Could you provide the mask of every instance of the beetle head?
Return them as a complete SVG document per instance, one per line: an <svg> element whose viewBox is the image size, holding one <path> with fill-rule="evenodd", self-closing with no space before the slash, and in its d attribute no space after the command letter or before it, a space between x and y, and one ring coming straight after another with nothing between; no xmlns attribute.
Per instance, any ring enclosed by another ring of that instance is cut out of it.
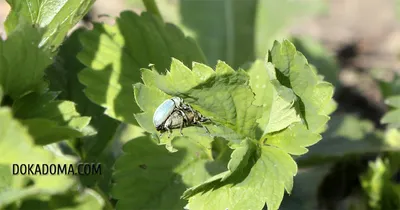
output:
<svg viewBox="0 0 400 210"><path fill-rule="evenodd" d="M170 99L175 103L176 108L177 107L180 107L181 105L182 103L183 105L183 99L178 97L174 97Z"/></svg>
<svg viewBox="0 0 400 210"><path fill-rule="evenodd" d="M156 129L157 131L161 131L164 130L163 125L162 123L161 125L157 126Z"/></svg>

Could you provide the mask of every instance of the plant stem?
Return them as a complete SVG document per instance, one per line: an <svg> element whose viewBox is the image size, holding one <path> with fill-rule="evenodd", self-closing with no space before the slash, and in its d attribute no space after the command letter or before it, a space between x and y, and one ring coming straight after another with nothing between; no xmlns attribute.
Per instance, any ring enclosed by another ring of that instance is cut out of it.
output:
<svg viewBox="0 0 400 210"><path fill-rule="evenodd" d="M162 21L162 17L160 12L155 1L156 0L142 0L144 5L145 5L146 10L154 15L158 16Z"/></svg>
<svg viewBox="0 0 400 210"><path fill-rule="evenodd" d="M106 210L111 210L115 209L111 202L110 201L107 195L100 189L98 185L95 185L93 189L95 191L102 197L105 202L105 205L103 209Z"/></svg>

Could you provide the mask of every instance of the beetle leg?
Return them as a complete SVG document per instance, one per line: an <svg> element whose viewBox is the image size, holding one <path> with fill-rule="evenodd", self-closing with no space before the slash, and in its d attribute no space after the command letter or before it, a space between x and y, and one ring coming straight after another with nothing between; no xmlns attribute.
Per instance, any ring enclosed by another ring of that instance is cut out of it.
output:
<svg viewBox="0 0 400 210"><path fill-rule="evenodd" d="M204 117L202 114L198 113L198 119L199 117L198 122L204 122L208 121L212 122L210 118Z"/></svg>
<svg viewBox="0 0 400 210"><path fill-rule="evenodd" d="M181 136L184 136L182 131L184 123L184 121L182 121L180 127L180 132Z"/></svg>
<svg viewBox="0 0 400 210"><path fill-rule="evenodd" d="M187 116L182 110L178 109L178 110L184 119L184 120L181 121L180 128L180 132L181 136L183 136L183 132L182 132L184 124L186 123L186 124L188 123L188 119Z"/></svg>
<svg viewBox="0 0 400 210"><path fill-rule="evenodd" d="M194 115L195 113L193 109L189 104L188 107L189 109Z"/></svg>
<svg viewBox="0 0 400 210"><path fill-rule="evenodd" d="M189 110L190 111L192 112L193 116L196 116L196 114L192 107L188 104L187 107ZM196 117L193 118L193 119L194 124L195 123L197 122Z"/></svg>
<svg viewBox="0 0 400 210"><path fill-rule="evenodd" d="M181 114L185 121L188 122L188 120L187 116L182 110L178 110Z"/></svg>
<svg viewBox="0 0 400 210"><path fill-rule="evenodd" d="M164 127L169 133L168 137L169 139L172 133L172 130L167 126L169 125L165 125Z"/></svg>
<svg viewBox="0 0 400 210"><path fill-rule="evenodd" d="M203 117L203 115L200 119L200 122L206 122L207 121L211 122L213 121L209 118Z"/></svg>
<svg viewBox="0 0 400 210"><path fill-rule="evenodd" d="M169 139L172 134L172 130L168 128L169 133L168 137Z"/></svg>
<svg viewBox="0 0 400 210"><path fill-rule="evenodd" d="M196 123L200 125L205 129L206 133L207 133L211 135L207 127L205 127L202 123L198 122Z"/></svg>

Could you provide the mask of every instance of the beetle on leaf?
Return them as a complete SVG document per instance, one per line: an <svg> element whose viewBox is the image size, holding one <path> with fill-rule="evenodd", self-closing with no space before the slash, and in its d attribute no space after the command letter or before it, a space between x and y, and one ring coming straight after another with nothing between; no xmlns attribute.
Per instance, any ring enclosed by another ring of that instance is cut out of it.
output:
<svg viewBox="0 0 400 210"><path fill-rule="evenodd" d="M197 125L201 126L207 131L205 132L209 133L208 129L201 123L206 122L211 120L205 117L195 110L188 104L184 103L183 98L175 97L164 101L155 111L153 117L153 123L156 128L156 130L161 132L160 137L161 137L164 131L169 131L168 139L172 133L172 129L180 128L180 134L183 136L182 128Z"/></svg>

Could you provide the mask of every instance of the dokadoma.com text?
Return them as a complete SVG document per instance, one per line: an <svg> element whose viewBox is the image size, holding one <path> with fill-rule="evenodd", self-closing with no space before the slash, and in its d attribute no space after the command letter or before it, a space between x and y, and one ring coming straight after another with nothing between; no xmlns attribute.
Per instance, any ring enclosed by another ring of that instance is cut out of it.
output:
<svg viewBox="0 0 400 210"><path fill-rule="evenodd" d="M101 175L101 164L97 163L79 163L77 164L12 164L12 174L15 175Z"/></svg>

